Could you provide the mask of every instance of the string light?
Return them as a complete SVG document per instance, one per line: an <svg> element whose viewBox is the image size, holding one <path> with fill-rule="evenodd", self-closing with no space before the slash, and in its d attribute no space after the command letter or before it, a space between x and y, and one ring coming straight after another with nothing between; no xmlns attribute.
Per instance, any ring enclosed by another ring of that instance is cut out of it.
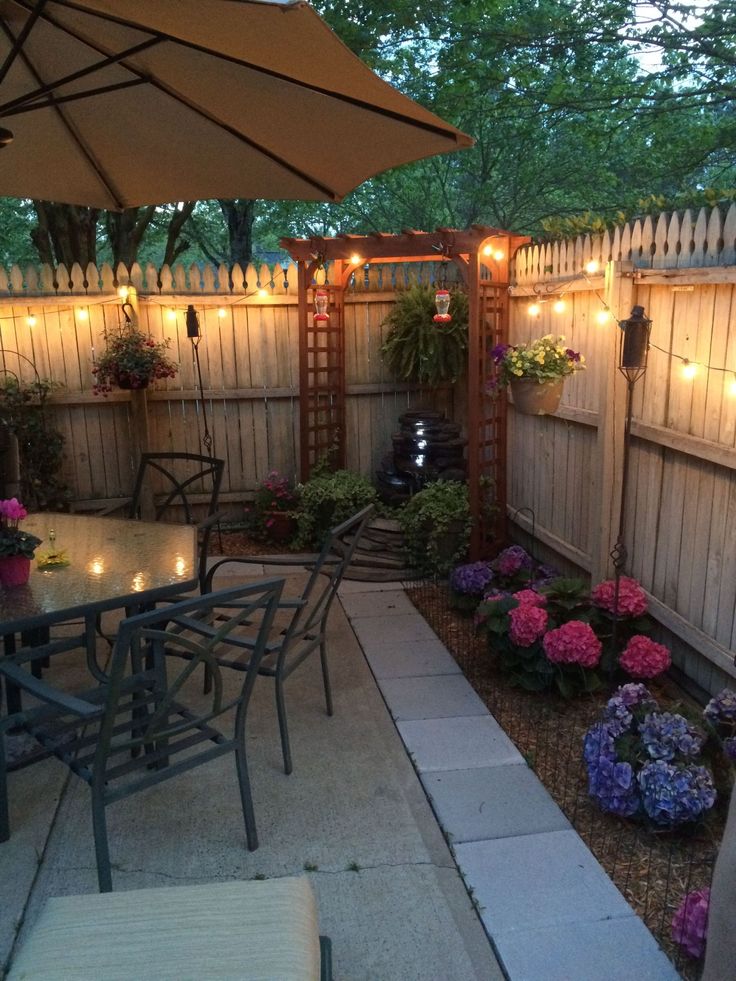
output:
<svg viewBox="0 0 736 981"><path fill-rule="evenodd" d="M492 245L487 245L482 248L482 253L484 256L491 257L498 262L502 261L505 257L505 252L500 249L494 249Z"/></svg>
<svg viewBox="0 0 736 981"><path fill-rule="evenodd" d="M177 317L177 311L173 308L169 308L166 314L168 321L175 321Z"/></svg>
<svg viewBox="0 0 736 981"><path fill-rule="evenodd" d="M595 260L591 260L586 263L585 267L585 271L590 275L597 273L599 269L599 263Z"/></svg>
<svg viewBox="0 0 736 981"><path fill-rule="evenodd" d="M730 382L728 390L729 395L736 398L736 372L734 376Z"/></svg>
<svg viewBox="0 0 736 981"><path fill-rule="evenodd" d="M598 324L603 325L608 324L612 316L610 310L607 308L598 311L595 318Z"/></svg>
<svg viewBox="0 0 736 981"><path fill-rule="evenodd" d="M226 316L226 312L225 308L221 307L217 309L217 317L220 319L224 319Z"/></svg>
<svg viewBox="0 0 736 981"><path fill-rule="evenodd" d="M534 302L528 305L527 311L529 315L533 317L539 316L541 311L541 307L538 302Z"/></svg>
<svg viewBox="0 0 736 981"><path fill-rule="evenodd" d="M356 253L350 256L350 263L356 265L360 265L363 261L361 256Z"/></svg>
<svg viewBox="0 0 736 981"><path fill-rule="evenodd" d="M554 312L559 314L564 313L566 309L566 305L564 299L560 298L554 302L553 307Z"/></svg>
<svg viewBox="0 0 736 981"><path fill-rule="evenodd" d="M692 362L687 359L682 359L682 374L683 378L690 380L694 379L698 372L698 366L696 363Z"/></svg>
<svg viewBox="0 0 736 981"><path fill-rule="evenodd" d="M258 297L263 298L264 298L268 297L269 293L267 292L269 291L264 288L259 288L257 292Z"/></svg>
<svg viewBox="0 0 736 981"><path fill-rule="evenodd" d="M120 286L117 292L120 299L127 300L129 296L130 292L130 288L125 285Z"/></svg>
<svg viewBox="0 0 736 981"><path fill-rule="evenodd" d="M77 319L81 321L87 321L89 318L89 313L86 307L78 307L75 312Z"/></svg>
<svg viewBox="0 0 736 981"><path fill-rule="evenodd" d="M26 317L26 322L29 328L33 328L37 325L37 320L36 316L31 314Z"/></svg>

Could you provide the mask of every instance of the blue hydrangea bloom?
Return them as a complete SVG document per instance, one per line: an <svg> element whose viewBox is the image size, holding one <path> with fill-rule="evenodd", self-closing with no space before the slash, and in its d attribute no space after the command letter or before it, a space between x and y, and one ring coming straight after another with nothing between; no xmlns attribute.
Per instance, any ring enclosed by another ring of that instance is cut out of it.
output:
<svg viewBox="0 0 736 981"><path fill-rule="evenodd" d="M705 736L700 733L681 715L667 712L648 713L639 726L639 733L642 744L651 759L669 761L679 754L686 757L697 757L701 751Z"/></svg>
<svg viewBox="0 0 736 981"><path fill-rule="evenodd" d="M705 767L690 764L680 768L662 759L645 764L639 773L638 780L644 810L654 823L668 827L673 827L698 818L715 803L716 793L711 774Z"/></svg>

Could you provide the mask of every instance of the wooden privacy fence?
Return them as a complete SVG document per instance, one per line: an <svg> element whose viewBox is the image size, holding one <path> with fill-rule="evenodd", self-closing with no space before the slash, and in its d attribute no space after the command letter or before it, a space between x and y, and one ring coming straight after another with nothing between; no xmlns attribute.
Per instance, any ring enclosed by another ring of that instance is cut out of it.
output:
<svg viewBox="0 0 736 981"><path fill-rule="evenodd" d="M118 325L122 316L118 285L130 283L136 288L139 325L156 339L169 338L171 357L181 365L178 374L146 392L150 450L203 452L204 414L213 436L213 452L227 461L222 500L241 503L272 468L296 478L299 458L298 407L299 392L296 267L196 267L171 269L88 267L0 270L0 367L28 382L38 375L59 385L51 400L55 425L64 433L66 450L64 476L76 508L129 495L137 460L138 435L129 392L114 391L105 398L93 394L92 363L104 344L104 331ZM371 477L390 448L400 412L429 403L430 395L415 385L394 382L386 371L379 351L386 331L381 324L390 309L395 290L416 281L433 282L437 269L430 263L408 267L397 264L375 266L355 280L345 299L347 467ZM202 338L199 348L204 389L200 391L185 322L186 307L191 303L198 312ZM431 402L462 418L463 399L447 388L431 395Z"/></svg>
<svg viewBox="0 0 736 981"><path fill-rule="evenodd" d="M672 652L690 676L711 691L735 676L733 658L736 645L736 232L736 205L724 213L716 209L640 220L605 234L523 248L517 253L512 276L510 331L512 344L548 333L564 335L569 345L585 354L589 368L567 380L562 405L555 416L532 417L509 412L509 513L520 530L531 532L555 553L599 580L612 573L610 555L618 529L626 384L617 369L619 330L617 322L628 317L634 304L641 304L652 322L648 369L635 388L625 538L629 556L627 573L639 579L651 596L650 610L676 639ZM696 365L693 379L683 377L683 361ZM529 314L530 299L541 301L539 316ZM584 271L591 260L598 262L599 273ZM562 298L563 308L556 313L555 303Z"/></svg>

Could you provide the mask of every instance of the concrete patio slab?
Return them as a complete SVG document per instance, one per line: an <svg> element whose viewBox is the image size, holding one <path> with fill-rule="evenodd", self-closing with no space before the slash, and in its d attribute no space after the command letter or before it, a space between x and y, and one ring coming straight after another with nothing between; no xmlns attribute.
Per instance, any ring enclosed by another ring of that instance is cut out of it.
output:
<svg viewBox="0 0 736 981"><path fill-rule="evenodd" d="M421 773L421 780L441 825L455 843L533 834L550 831L567 830L572 826L536 776L525 764Z"/></svg>
<svg viewBox="0 0 736 981"><path fill-rule="evenodd" d="M464 769L524 763L521 754L491 715L466 718L451 718L398 722L397 727L407 749L420 772Z"/></svg>
<svg viewBox="0 0 736 981"><path fill-rule="evenodd" d="M461 674L461 669L453 657L438 639L410 642L395 647L391 646L365 655L376 679L380 679L442 675Z"/></svg>
<svg viewBox="0 0 736 981"><path fill-rule="evenodd" d="M632 910L605 872L574 831L563 830L534 835L464 843L455 846L455 855L466 883L470 886L481 907L481 917L491 935L527 931L532 928L584 923L632 916Z"/></svg>
<svg viewBox="0 0 736 981"><path fill-rule="evenodd" d="M398 721L462 717L488 716L488 709L469 683L461 673L452 675L408 678L389 678L379 679L379 685L393 718Z"/></svg>
<svg viewBox="0 0 736 981"><path fill-rule="evenodd" d="M248 751L260 844L257 852L246 851L233 759L226 757L108 808L115 890L308 873L318 894L322 930L332 936L336 977L344 981L427 979L440 976L459 981L503 981L487 937L353 633L339 604L334 604L329 637L336 715L326 717L318 658L308 661L285 683L295 771L289 776L283 774L272 681L263 677L257 682L247 726ZM48 773L67 774L55 760L10 775L10 791L14 806L14 834L0 849L7 873L0 876L0 905L15 912L0 951L0 969L12 951L14 933L20 922L20 943L49 896L97 891L88 788L74 777L58 802L59 787ZM23 832L42 817L50 831ZM34 847L24 846L26 833Z"/></svg>
<svg viewBox="0 0 736 981"><path fill-rule="evenodd" d="M373 593L387 591L393 591L403 588L403 582L399 581L375 582L367 582L360 580L354 580L344 579L339 588L338 592L341 597L358 593Z"/></svg>
<svg viewBox="0 0 736 981"><path fill-rule="evenodd" d="M401 588L370 593L355 592L347 593L341 597L341 602L346 613L351 620L361 617L392 616L400 614L411 614L416 615L416 609Z"/></svg>
<svg viewBox="0 0 736 981"><path fill-rule="evenodd" d="M573 924L559 924L553 927L494 935L494 942L508 976L516 981L570 981L577 978L586 981L679 981L679 974L640 919L633 915L624 918Z"/></svg>
<svg viewBox="0 0 736 981"><path fill-rule="evenodd" d="M436 634L418 612L387 617L380 616L370 617L360 617L354 621L353 627L362 647L366 654L372 654L388 646L396 647L405 643L426 640L437 640Z"/></svg>

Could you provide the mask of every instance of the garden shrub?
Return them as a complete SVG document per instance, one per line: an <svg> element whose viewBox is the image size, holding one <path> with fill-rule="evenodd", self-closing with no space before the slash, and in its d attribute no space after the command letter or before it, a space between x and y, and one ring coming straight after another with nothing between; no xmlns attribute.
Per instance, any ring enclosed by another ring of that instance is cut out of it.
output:
<svg viewBox="0 0 736 981"><path fill-rule="evenodd" d="M298 528L292 545L297 549L312 548L321 548L331 528L346 520L366 506L376 503L378 499L376 491L370 482L359 474L346 470L339 470L332 473L321 470L302 486L296 514Z"/></svg>
<svg viewBox="0 0 736 981"><path fill-rule="evenodd" d="M411 566L424 575L445 576L466 556L470 537L471 523L467 485L454 481L440 481L430 484L411 498L403 507L399 514L398 519L405 537L405 542Z"/></svg>

